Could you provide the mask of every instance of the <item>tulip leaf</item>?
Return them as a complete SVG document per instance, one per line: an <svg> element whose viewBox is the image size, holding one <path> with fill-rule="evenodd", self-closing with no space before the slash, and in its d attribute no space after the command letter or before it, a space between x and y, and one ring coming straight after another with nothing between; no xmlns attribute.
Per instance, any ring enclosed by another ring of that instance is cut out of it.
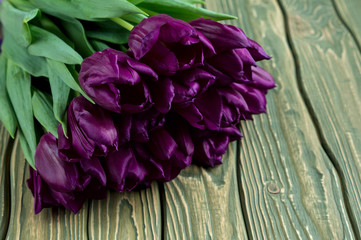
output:
<svg viewBox="0 0 361 240"><path fill-rule="evenodd" d="M70 90L70 87L63 81L63 77L55 72L57 71L52 71L49 66L48 64L49 70L49 80L51 89L53 105L53 109L54 115L57 121L59 121L62 125L64 132L65 136L66 134L66 112Z"/></svg>
<svg viewBox="0 0 361 240"><path fill-rule="evenodd" d="M219 13L210 10L195 6L188 1L178 0L171 0L173 1L165 0L144 0L138 5L140 8L152 11L159 13L164 13L176 18L188 21L196 19L200 17L210 18L214 20L236 19L236 17L227 14Z"/></svg>
<svg viewBox="0 0 361 240"><path fill-rule="evenodd" d="M131 4L137 5L145 0L128 0L128 2L133 3Z"/></svg>
<svg viewBox="0 0 361 240"><path fill-rule="evenodd" d="M182 1L187 2L193 4L205 4L205 1L199 0L184 0Z"/></svg>
<svg viewBox="0 0 361 240"><path fill-rule="evenodd" d="M31 78L29 74L10 60L8 62L6 78L6 87L12 104L19 123L20 128L28 145L31 156L34 156L36 145L36 138L32 107L31 88ZM30 164L33 164L32 159L30 158L26 160L28 160Z"/></svg>
<svg viewBox="0 0 361 240"><path fill-rule="evenodd" d="M12 35L14 39L19 44L23 47L27 47L32 41L32 37L29 29L28 22L33 19L39 14L39 10L35 9L28 11L23 11L13 7L9 2L5 1L1 5L0 11L1 21L3 26L7 33Z"/></svg>
<svg viewBox="0 0 361 240"><path fill-rule="evenodd" d="M28 143L25 137L23 132L20 129L19 133L20 145L22 150L25 157L25 158L32 168L36 170L34 157L35 155L30 148Z"/></svg>
<svg viewBox="0 0 361 240"><path fill-rule="evenodd" d="M143 14L129 14L131 15L126 15L122 16L122 20L123 19L129 22L139 24L142 20L147 18L148 17Z"/></svg>
<svg viewBox="0 0 361 240"><path fill-rule="evenodd" d="M108 48L110 48L110 46L105 43L101 41L95 40L90 40L91 43L95 50L96 48L96 51L102 51Z"/></svg>
<svg viewBox="0 0 361 240"><path fill-rule="evenodd" d="M76 19L71 19L62 17L62 24L67 35L70 39L75 45L75 49L82 55L83 58L88 57L94 53L95 51L90 44L87 39L85 33L85 31L81 23Z"/></svg>
<svg viewBox="0 0 361 240"><path fill-rule="evenodd" d="M59 137L58 136L57 132L58 122L55 118L53 112L51 100L51 96L49 96L45 94L38 90L35 90L35 91L32 98L32 104L35 118L39 121L38 122L47 130L45 131L52 133L55 137Z"/></svg>
<svg viewBox="0 0 361 240"><path fill-rule="evenodd" d="M76 51L55 35L51 33L36 26L29 24L30 28L33 38L32 44L28 47L28 51L31 55L38 56L42 56L68 64L81 64L82 58Z"/></svg>
<svg viewBox="0 0 361 240"><path fill-rule="evenodd" d="M65 34L61 31L57 25L47 17L46 16L42 16L40 20L40 25L41 23L42 28L54 34L61 39L67 44L73 48L74 48L74 43L68 39Z"/></svg>
<svg viewBox="0 0 361 240"><path fill-rule="evenodd" d="M47 59L49 73L51 72L52 75L55 75L64 81L64 83L70 87L72 89L80 93L81 94L91 102L94 103L94 101L89 98L82 89L79 84L75 79L77 79L77 75L74 79L73 74L75 75L75 70L71 72L64 63L56 61L51 59Z"/></svg>
<svg viewBox="0 0 361 240"><path fill-rule="evenodd" d="M11 136L13 138L14 138L15 132L18 124L16 116L9 97L6 88L6 81L7 61L8 61L4 54L0 54L0 100L1 104L0 111L0 119L3 124Z"/></svg>
<svg viewBox="0 0 361 240"><path fill-rule="evenodd" d="M27 0L8 0L8 2L9 2L14 6L19 9L34 9L36 8L32 3Z"/></svg>
<svg viewBox="0 0 361 240"><path fill-rule="evenodd" d="M93 27L94 25L93 29L89 30L86 31L86 36L91 38L108 42L116 44L124 44L128 42L129 34L130 32L117 24L111 21L104 21L106 22L92 23Z"/></svg>
<svg viewBox="0 0 361 240"><path fill-rule="evenodd" d="M9 33L5 30L4 37L2 48L3 52L5 52L8 58L16 63L27 72L28 72L32 75L37 77L42 76L47 76L47 68L45 58L36 56L30 55L25 47L20 46Z"/></svg>
<svg viewBox="0 0 361 240"><path fill-rule="evenodd" d="M105 19L115 17L119 17L126 14L137 13L143 13L141 10L131 3L125 0L109 0L105 1L93 0L51 0L53 1L45 0L31 0L31 2L45 12L60 18L64 16L72 18L76 18L84 20L92 20Z"/></svg>

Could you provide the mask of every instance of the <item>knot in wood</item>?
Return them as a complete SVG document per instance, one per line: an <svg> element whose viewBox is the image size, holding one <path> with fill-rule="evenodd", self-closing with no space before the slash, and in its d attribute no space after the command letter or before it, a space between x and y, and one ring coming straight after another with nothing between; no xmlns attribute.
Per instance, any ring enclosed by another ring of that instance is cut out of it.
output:
<svg viewBox="0 0 361 240"><path fill-rule="evenodd" d="M277 194L281 191L280 190L279 186L275 183L273 183L273 182L269 184L267 188L268 192L272 194Z"/></svg>

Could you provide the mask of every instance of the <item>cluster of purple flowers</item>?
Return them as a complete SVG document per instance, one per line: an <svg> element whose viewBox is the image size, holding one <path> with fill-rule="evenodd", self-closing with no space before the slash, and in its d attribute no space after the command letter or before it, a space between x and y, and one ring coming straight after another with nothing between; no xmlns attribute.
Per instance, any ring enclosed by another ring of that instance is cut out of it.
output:
<svg viewBox="0 0 361 240"><path fill-rule="evenodd" d="M62 205L74 212L78 212L86 198L105 198L107 187L121 192L149 186L152 181L169 181L176 177L180 171L192 163L212 167L222 162L222 156L226 151L229 142L241 138L237 124L242 120L251 119L253 114L266 112L266 94L268 89L275 87L273 77L255 63L269 58L260 45L245 36L242 30L236 27L201 18L188 23L165 15L158 15L144 20L131 31L129 39L129 49L126 53L111 49L98 52L83 61L79 75L79 80L83 89L97 104L92 104L82 97L74 98L68 108L68 137L59 126L58 139L48 132L41 139L35 154L35 164L37 171L31 169L31 176L27 183L35 196L35 213L40 212L45 207Z"/></svg>

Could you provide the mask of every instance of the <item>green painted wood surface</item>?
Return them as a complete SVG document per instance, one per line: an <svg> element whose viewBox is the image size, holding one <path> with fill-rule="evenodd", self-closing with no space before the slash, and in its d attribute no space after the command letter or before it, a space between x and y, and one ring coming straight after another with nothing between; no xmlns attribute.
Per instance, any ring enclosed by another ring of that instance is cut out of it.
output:
<svg viewBox="0 0 361 240"><path fill-rule="evenodd" d="M337 15L330 1L306 1L302 4L295 0L282 0L282 4L287 13L291 42L299 67L300 83L306 97L310 111L318 128L321 141L330 158L337 170L343 186L345 199L356 235L361 237L361 125L361 55L354 40ZM304 9L315 9L308 12ZM311 57L315 62L308 61Z"/></svg>
<svg viewBox="0 0 361 240"><path fill-rule="evenodd" d="M223 159L224 164L214 169L204 169L193 165L185 170L174 181L164 184L153 183L152 188L142 191L122 194L111 192L107 200L88 202L77 216L63 209L44 210L38 215L33 215L33 199L25 184L28 174L28 167L21 152L18 139L13 142L1 126L0 131L0 239L310 239L361 239L361 92L360 17L361 1L357 0L206 0L206 8L236 15L240 19L228 22L243 28L248 36L261 43L273 59L261 65L275 77L278 87L268 95L268 115L255 116L255 120L240 124L245 137L239 142L232 143Z"/></svg>
<svg viewBox="0 0 361 240"><path fill-rule="evenodd" d="M164 224L165 239L247 239L247 234L243 217L238 188L236 167L237 159L236 143L230 145L228 152L224 157L227 160L221 166L214 169L206 169L195 166L192 166L183 171L175 180L165 184L164 204L165 212L164 218L165 226Z"/></svg>
<svg viewBox="0 0 361 240"><path fill-rule="evenodd" d="M7 231L10 213L9 203L10 199L9 192L9 173L10 153L12 146L12 141L4 126L0 124L0 239L4 239Z"/></svg>
<svg viewBox="0 0 361 240"><path fill-rule="evenodd" d="M88 228L89 230L89 239L151 239L160 240L162 235L162 221L160 195L157 183L153 183L151 188L142 191L120 194L116 192L110 193L107 200L99 201L92 201L89 210Z"/></svg>

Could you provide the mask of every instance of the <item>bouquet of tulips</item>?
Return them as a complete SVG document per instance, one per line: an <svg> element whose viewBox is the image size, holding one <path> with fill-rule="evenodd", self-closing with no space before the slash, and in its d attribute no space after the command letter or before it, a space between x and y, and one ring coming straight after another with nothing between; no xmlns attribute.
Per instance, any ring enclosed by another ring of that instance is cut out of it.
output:
<svg viewBox="0 0 361 240"><path fill-rule="evenodd" d="M35 198L35 214L47 207L63 206L75 213L79 211L87 198L96 199L106 198L108 188L121 192L148 187L152 181L166 182L176 177L180 171L192 163L212 168L220 163L230 141L242 138L237 124L242 120L252 119L252 115L266 112L266 92L275 86L272 76L255 62L270 58L258 43L248 38L240 28L223 24L216 21L234 18L226 14L216 13L194 5L203 1L192 0L3 0L0 7L3 40L1 45L0 66L0 119L13 138L17 132L25 156L30 166L30 177L27 182Z"/></svg>

